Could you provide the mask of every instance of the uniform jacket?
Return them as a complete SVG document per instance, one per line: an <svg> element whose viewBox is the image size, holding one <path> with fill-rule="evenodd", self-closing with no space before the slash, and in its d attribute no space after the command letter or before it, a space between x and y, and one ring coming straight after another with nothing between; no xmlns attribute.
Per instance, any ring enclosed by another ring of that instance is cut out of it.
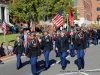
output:
<svg viewBox="0 0 100 75"><path fill-rule="evenodd" d="M52 38L49 36L45 37L44 35L42 38L41 45L41 49L44 50L53 50L53 45Z"/></svg>
<svg viewBox="0 0 100 75"><path fill-rule="evenodd" d="M19 41L15 41L14 46L14 53L16 54L20 54L25 53L25 51L24 46L22 41L21 40Z"/></svg>
<svg viewBox="0 0 100 75"><path fill-rule="evenodd" d="M58 52L65 52L69 49L68 38L65 34L63 37L59 36L56 41L56 45L58 49Z"/></svg>
<svg viewBox="0 0 100 75"><path fill-rule="evenodd" d="M80 49L86 49L86 38L84 34L83 33L79 35L76 33L74 39L75 37L74 44L75 50Z"/></svg>
<svg viewBox="0 0 100 75"><path fill-rule="evenodd" d="M36 39L32 40L30 40L27 45L26 56L31 57L36 57L41 55L40 46L40 44L38 40Z"/></svg>

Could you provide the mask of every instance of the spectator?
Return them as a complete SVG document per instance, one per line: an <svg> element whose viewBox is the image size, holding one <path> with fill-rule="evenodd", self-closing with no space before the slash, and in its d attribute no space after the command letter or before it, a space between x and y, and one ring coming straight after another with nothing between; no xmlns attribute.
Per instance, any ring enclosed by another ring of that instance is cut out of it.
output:
<svg viewBox="0 0 100 75"><path fill-rule="evenodd" d="M4 43L1 43L0 52L0 57L3 56L5 56L6 55L4 51L3 44Z"/></svg>
<svg viewBox="0 0 100 75"><path fill-rule="evenodd" d="M22 40L23 43L24 41L24 34L23 27L20 31L20 37Z"/></svg>
<svg viewBox="0 0 100 75"><path fill-rule="evenodd" d="M10 54L12 57L13 53L13 45L12 47L10 41L8 44L8 48L7 46L9 52L9 56Z"/></svg>
<svg viewBox="0 0 100 75"><path fill-rule="evenodd" d="M7 45L6 47L5 42L4 42L1 44L4 49L5 54L8 55Z"/></svg>
<svg viewBox="0 0 100 75"><path fill-rule="evenodd" d="M0 64L5 64L1 61L3 60L0 60Z"/></svg>

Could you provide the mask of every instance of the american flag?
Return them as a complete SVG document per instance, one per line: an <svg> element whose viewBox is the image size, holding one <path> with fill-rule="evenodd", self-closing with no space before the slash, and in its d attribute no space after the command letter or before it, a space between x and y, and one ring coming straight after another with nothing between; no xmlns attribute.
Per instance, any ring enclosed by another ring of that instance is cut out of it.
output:
<svg viewBox="0 0 100 75"><path fill-rule="evenodd" d="M53 23L58 27L62 26L64 23L63 12L62 7L54 17L52 20Z"/></svg>
<svg viewBox="0 0 100 75"><path fill-rule="evenodd" d="M34 31L34 26L33 28L32 19L30 22L30 30L31 32Z"/></svg>
<svg viewBox="0 0 100 75"><path fill-rule="evenodd" d="M5 35L7 33L7 29L5 19L2 24L2 28L4 32Z"/></svg>

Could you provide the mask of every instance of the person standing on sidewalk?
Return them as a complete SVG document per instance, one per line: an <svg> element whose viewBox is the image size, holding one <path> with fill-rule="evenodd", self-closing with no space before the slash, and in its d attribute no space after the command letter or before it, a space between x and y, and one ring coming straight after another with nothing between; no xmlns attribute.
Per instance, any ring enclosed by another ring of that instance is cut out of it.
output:
<svg viewBox="0 0 100 75"><path fill-rule="evenodd" d="M17 58L17 62L16 65L17 69L19 69L23 66L22 65L21 59L22 53L25 53L24 46L22 41L18 35L16 38L16 40L14 44L14 53L15 53Z"/></svg>
<svg viewBox="0 0 100 75"><path fill-rule="evenodd" d="M26 56L30 58L31 69L32 75L37 75L36 71L37 65L37 59L40 58L41 53L40 49L40 45L38 39L37 39L33 36L35 35L31 36L31 39L28 43L26 52Z"/></svg>

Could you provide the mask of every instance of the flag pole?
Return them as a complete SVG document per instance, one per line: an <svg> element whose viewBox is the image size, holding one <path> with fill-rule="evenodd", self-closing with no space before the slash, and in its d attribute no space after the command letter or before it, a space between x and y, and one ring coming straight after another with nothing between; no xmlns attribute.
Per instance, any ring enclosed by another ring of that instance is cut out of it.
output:
<svg viewBox="0 0 100 75"><path fill-rule="evenodd" d="M4 33L4 43L5 41L5 31ZM4 32L4 29L3 30Z"/></svg>
<svg viewBox="0 0 100 75"><path fill-rule="evenodd" d="M4 43L5 41L5 33L4 35Z"/></svg>

